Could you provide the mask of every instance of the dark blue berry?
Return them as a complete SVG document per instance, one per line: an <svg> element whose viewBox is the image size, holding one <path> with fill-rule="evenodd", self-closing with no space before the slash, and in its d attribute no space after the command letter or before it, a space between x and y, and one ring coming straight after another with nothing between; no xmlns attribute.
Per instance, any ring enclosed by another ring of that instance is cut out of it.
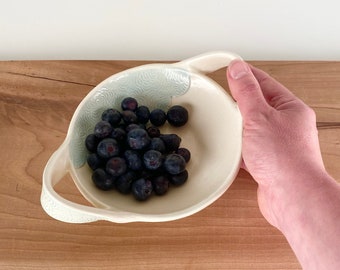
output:
<svg viewBox="0 0 340 270"><path fill-rule="evenodd" d="M138 150L146 148L150 143L150 138L146 130L139 128L135 128L137 129L133 129L127 133L127 142L129 146L133 149Z"/></svg>
<svg viewBox="0 0 340 270"><path fill-rule="evenodd" d="M137 109L138 105L138 103L136 99L131 97L126 97L128 98L124 98L121 103L121 107L123 111L127 110L134 111Z"/></svg>
<svg viewBox="0 0 340 270"><path fill-rule="evenodd" d="M167 118L166 119L166 114L163 110L159 109L155 109L151 111L150 116L150 121L153 125L157 126L161 126L165 123Z"/></svg>
<svg viewBox="0 0 340 270"><path fill-rule="evenodd" d="M143 156L143 161L146 169L152 170L156 170L161 167L162 163L163 160L162 155L159 151L153 150L149 150L145 152Z"/></svg>
<svg viewBox="0 0 340 270"><path fill-rule="evenodd" d="M106 190L116 187L117 191L126 194L132 191L134 197L138 200L143 201L147 199L153 192L158 195L162 195L166 193L170 183L177 186L183 184L188 179L188 173L185 167L191 155L188 149L179 147L182 139L176 134L161 134L158 127L164 124L168 120L169 124L176 126L181 126L185 124L188 119L188 113L186 109L180 106L174 106L169 109L167 113L160 109L156 109L151 112L147 106L139 106L135 98L129 97L124 99L121 103L122 112L115 109L107 109L102 114L101 121L96 124L93 134L88 135L85 140L85 146L90 153L87 158L88 165L93 170L92 179L95 185L101 189ZM152 126L145 128L149 120Z"/></svg>
<svg viewBox="0 0 340 270"><path fill-rule="evenodd" d="M114 186L114 177L113 177L107 173L104 169L99 168L94 171L92 175L92 181L94 182L95 186L102 190L109 190L113 188Z"/></svg>
<svg viewBox="0 0 340 270"><path fill-rule="evenodd" d="M148 199L151 195L153 190L152 183L150 180L142 178L140 178L132 183L132 193L135 198L140 201L144 201Z"/></svg>
<svg viewBox="0 0 340 270"><path fill-rule="evenodd" d="M166 151L166 147L165 144L163 140L157 137L153 138L151 138L151 141L149 147L150 150L156 150L162 153L164 153Z"/></svg>
<svg viewBox="0 0 340 270"><path fill-rule="evenodd" d="M137 116L139 124L140 123L145 124L149 121L150 113L149 108L145 106L139 106L136 110L136 112L135 112Z"/></svg>
<svg viewBox="0 0 340 270"><path fill-rule="evenodd" d="M167 176L163 175L158 175L160 176L157 176L152 179L153 191L154 191L156 195L163 195L168 191L169 185L169 179Z"/></svg>
<svg viewBox="0 0 340 270"><path fill-rule="evenodd" d="M119 154L119 146L116 140L112 138L106 138L101 141L100 142L97 147L97 154L102 158L106 158L106 159L111 157L116 156Z"/></svg>
<svg viewBox="0 0 340 270"><path fill-rule="evenodd" d="M101 119L108 122L113 126L118 125L120 123L121 119L121 114L118 110L114 109L106 109L102 114Z"/></svg>
<svg viewBox="0 0 340 270"><path fill-rule="evenodd" d="M179 105L175 105L170 108L167 113L167 119L170 124L174 126L178 127L182 126L186 124L188 120L188 111L183 107Z"/></svg>
<svg viewBox="0 0 340 270"><path fill-rule="evenodd" d="M115 181L115 186L118 191L123 194L127 194L130 193L132 183L136 178L137 177L135 173L131 171L129 171L124 174L118 177Z"/></svg>
<svg viewBox="0 0 340 270"><path fill-rule="evenodd" d="M191 155L190 151L186 148L182 147L183 148L178 148L176 152L178 154L182 156L185 160L187 163L190 160L191 156Z"/></svg>
<svg viewBox="0 0 340 270"><path fill-rule="evenodd" d="M175 151L179 148L181 141L181 139L178 135L174 134L161 134L160 137L164 142L167 150L169 152Z"/></svg>
<svg viewBox="0 0 340 270"><path fill-rule="evenodd" d="M110 123L106 121L99 121L95 126L94 130L94 134L99 138L103 138L108 137L111 133L112 131L112 127Z"/></svg>
<svg viewBox="0 0 340 270"><path fill-rule="evenodd" d="M126 172L127 168L126 162L125 159L118 157L114 157L107 161L106 166L106 171L111 175L116 177L122 175Z"/></svg>
<svg viewBox="0 0 340 270"><path fill-rule="evenodd" d="M179 186L183 184L187 181L188 177L188 172L189 171L185 170L180 173L175 175L171 175L170 180L171 184L176 185L174 186Z"/></svg>
<svg viewBox="0 0 340 270"><path fill-rule="evenodd" d="M141 157L141 155L135 150L126 150L124 153L124 157L126 161L127 165L129 169L137 171L137 170L141 170L143 167L143 163Z"/></svg>
<svg viewBox="0 0 340 270"><path fill-rule="evenodd" d="M90 134L86 137L85 141L85 145L88 151L92 152L96 152L97 147L100 140L95 134Z"/></svg>
<svg viewBox="0 0 340 270"><path fill-rule="evenodd" d="M178 174L184 171L185 169L186 163L183 157L177 154L170 154L166 156L164 162L164 168L169 174L174 175Z"/></svg>
<svg viewBox="0 0 340 270"><path fill-rule="evenodd" d="M90 153L92 154L88 155L87 159L87 163L92 170L95 170L102 166L103 166L103 160L99 157L97 153Z"/></svg>
<svg viewBox="0 0 340 270"><path fill-rule="evenodd" d="M148 136L149 134L150 138L159 137L161 133L160 132L159 128L155 126L151 126L147 128Z"/></svg>
<svg viewBox="0 0 340 270"><path fill-rule="evenodd" d="M125 127L125 131L128 132L133 129L138 128L146 129L144 124L143 124L131 123L133 124L129 124Z"/></svg>
<svg viewBox="0 0 340 270"><path fill-rule="evenodd" d="M137 123L138 121L136 114L133 111L127 110L121 113L123 121L124 121L124 123L128 125L128 124Z"/></svg>
<svg viewBox="0 0 340 270"><path fill-rule="evenodd" d="M114 128L111 134L111 137L117 140L118 141L122 141L126 139L126 133L124 129L117 127L118 128Z"/></svg>

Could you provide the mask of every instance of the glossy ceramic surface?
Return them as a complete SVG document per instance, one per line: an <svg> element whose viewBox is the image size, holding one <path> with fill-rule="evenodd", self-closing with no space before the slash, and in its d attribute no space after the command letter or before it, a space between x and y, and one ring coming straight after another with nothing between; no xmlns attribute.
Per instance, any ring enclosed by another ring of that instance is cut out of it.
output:
<svg viewBox="0 0 340 270"><path fill-rule="evenodd" d="M226 52L214 52L201 55L173 64L159 64L145 65L124 71L114 75L105 80L92 90L79 105L72 118L66 139L57 151L52 155L44 171L41 201L43 207L49 215L59 220L76 223L90 222L98 220L106 220L114 222L153 221L166 221L186 217L199 211L215 201L226 191L233 181L239 169L241 157L242 121L237 105L221 86L208 78L205 74L226 66L238 55ZM172 187L165 196L152 196L147 202L138 202L131 197L123 195L114 190L106 192L97 189L93 184L91 178L91 172L86 163L86 150L84 146L85 137L92 132L94 125L100 118L101 112L110 106L118 108L122 97L131 96L137 98L139 103L154 108L159 107L165 109L174 104L180 104L188 109L190 120L184 127L176 128L166 125L162 129L162 133L177 133L182 139L182 146L187 147L192 152L192 158L188 164L189 178L185 185L176 188ZM79 205L66 200L56 193L53 187L66 173L70 173L80 192L94 207Z"/></svg>

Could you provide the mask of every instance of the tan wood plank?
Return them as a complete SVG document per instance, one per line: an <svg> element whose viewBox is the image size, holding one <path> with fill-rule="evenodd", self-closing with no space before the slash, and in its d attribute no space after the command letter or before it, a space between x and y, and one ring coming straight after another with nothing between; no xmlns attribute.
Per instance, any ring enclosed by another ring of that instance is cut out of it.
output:
<svg viewBox="0 0 340 270"><path fill-rule="evenodd" d="M64 140L72 114L83 97L97 84L110 75L125 69L149 62L133 61L26 61L22 62L0 62L0 138L1 144L0 165L0 269L237 269L301 269L285 238L265 221L258 209L256 199L256 184L247 172L241 171L230 189L216 202L202 211L188 218L166 223L143 223L117 224L106 222L97 222L89 224L67 224L52 219L44 213L40 205L41 179L44 167L49 157ZM322 152L326 167L333 176L340 180L340 82L340 62L268 62L258 61L251 64L267 71L289 88L316 111ZM81 203L86 203L77 190L68 176L57 186L57 190L68 199ZM221 70L210 75L226 88L225 70Z"/></svg>

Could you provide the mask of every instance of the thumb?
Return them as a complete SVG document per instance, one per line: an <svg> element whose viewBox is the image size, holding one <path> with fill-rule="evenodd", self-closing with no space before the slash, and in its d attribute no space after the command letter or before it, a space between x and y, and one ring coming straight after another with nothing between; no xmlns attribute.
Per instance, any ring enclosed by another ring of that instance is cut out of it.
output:
<svg viewBox="0 0 340 270"><path fill-rule="evenodd" d="M269 107L264 96L260 86L257 80L253 74L249 65L245 62L237 59L232 61L228 67L227 72L227 77L230 90L234 98L237 102L242 115L245 120L255 117L260 113L266 111Z"/></svg>

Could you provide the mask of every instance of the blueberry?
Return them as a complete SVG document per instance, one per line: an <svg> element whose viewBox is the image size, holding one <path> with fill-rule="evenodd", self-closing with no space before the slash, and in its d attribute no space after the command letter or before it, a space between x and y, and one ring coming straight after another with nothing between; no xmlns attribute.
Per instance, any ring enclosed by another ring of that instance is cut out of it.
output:
<svg viewBox="0 0 340 270"><path fill-rule="evenodd" d="M101 120L96 125L93 133L87 136L85 140L85 146L90 153L87 158L87 164L93 170L92 179L95 185L100 189L107 190L116 187L117 191L124 194L132 192L133 196L138 200L143 201L149 198L153 192L157 195L162 195L167 192L170 184L177 186L181 185L187 181L188 177L188 173L185 167L191 156L190 151L184 147L180 148L181 138L175 134L161 134L159 127L167 121L174 126L182 126L188 121L188 113L186 109L178 105L170 108L166 113L160 109L154 109L151 113L148 107L139 105L136 99L128 97L121 102L122 112L112 108L107 109L102 113ZM149 120L151 125L146 129Z"/></svg>
<svg viewBox="0 0 340 270"><path fill-rule="evenodd" d="M114 157L107 161L106 166L106 171L111 175L116 177L122 175L126 172L127 168L126 161L122 158L118 157Z"/></svg>
<svg viewBox="0 0 340 270"><path fill-rule="evenodd" d="M132 170L141 170L143 167L143 163L140 154L135 150L126 150L124 153L124 157L126 161L128 168L130 168Z"/></svg>
<svg viewBox="0 0 340 270"><path fill-rule="evenodd" d="M144 153L143 158L144 164L146 169L152 170L156 170L161 167L163 159L162 160L162 155L159 151L153 150L149 150Z"/></svg>
<svg viewBox="0 0 340 270"><path fill-rule="evenodd" d="M117 140L118 141L122 141L126 139L126 133L124 129L117 127L118 128L114 128L111 134L111 136L112 138Z"/></svg>
<svg viewBox="0 0 340 270"><path fill-rule="evenodd" d="M135 128L137 129L133 129L127 133L127 142L129 146L133 149L138 150L146 148L149 144L150 142L150 138L146 130L139 128Z"/></svg>
<svg viewBox="0 0 340 270"><path fill-rule="evenodd" d="M191 155L190 151L186 148L182 147L182 148L177 149L176 153L182 156L185 160L187 163L190 160L191 156Z"/></svg>
<svg viewBox="0 0 340 270"><path fill-rule="evenodd" d="M164 153L166 151L166 147L165 144L163 140L157 137L153 138L151 138L151 141L149 147L150 150L156 150L162 153Z"/></svg>
<svg viewBox="0 0 340 270"><path fill-rule="evenodd" d="M181 142L181 138L178 135L174 134L161 134L160 137L164 142L168 152L176 151L179 147Z"/></svg>
<svg viewBox="0 0 340 270"><path fill-rule="evenodd" d="M136 110L136 112L135 112L137 116L139 123L146 124L149 120L150 115L150 111L148 107L144 106L139 106Z"/></svg>
<svg viewBox="0 0 340 270"><path fill-rule="evenodd" d="M100 140L95 134L90 134L86 137L85 141L85 145L88 151L93 152L95 152L97 148L98 144Z"/></svg>
<svg viewBox="0 0 340 270"><path fill-rule="evenodd" d="M136 99L131 97L126 97L128 98L124 98L121 103L121 107L123 111L127 110L134 111L137 109L138 105L138 103Z"/></svg>
<svg viewBox="0 0 340 270"><path fill-rule="evenodd" d="M102 158L109 158L115 156L117 156L119 153L119 146L116 140L112 138L107 138L105 139L104 139L98 144L97 149L97 154Z"/></svg>
<svg viewBox="0 0 340 270"><path fill-rule="evenodd" d="M129 124L125 127L125 131L128 132L133 129L138 128L140 128L145 129L145 125L143 124L131 123L133 124Z"/></svg>
<svg viewBox="0 0 340 270"><path fill-rule="evenodd" d="M90 153L92 154L88 155L87 159L87 163L92 170L95 170L99 168L103 165L103 160L99 157L97 153Z"/></svg>
<svg viewBox="0 0 340 270"><path fill-rule="evenodd" d="M174 175L178 174L184 171L185 169L186 163L183 157L177 154L171 154L167 155L164 161L164 168L169 174Z"/></svg>
<svg viewBox="0 0 340 270"><path fill-rule="evenodd" d="M168 177L164 175L159 175L161 176L157 176L152 179L153 191L154 191L156 195L163 195L168 191L169 185L169 179Z"/></svg>
<svg viewBox="0 0 340 270"><path fill-rule="evenodd" d="M102 190L108 190L113 188L114 186L114 177L113 177L107 173L104 169L99 168L94 171L92 175L92 181L94 182L95 186Z"/></svg>
<svg viewBox="0 0 340 270"><path fill-rule="evenodd" d="M153 190L152 183L150 180L142 178L140 178L132 183L132 193L135 198L140 201L144 201L148 199L151 195Z"/></svg>
<svg viewBox="0 0 340 270"><path fill-rule="evenodd" d="M147 131L150 138L159 137L161 133L160 132L159 128L155 126L151 126L147 128Z"/></svg>
<svg viewBox="0 0 340 270"><path fill-rule="evenodd" d="M94 130L94 134L99 138L103 138L108 137L111 133L112 131L112 127L110 123L106 121L99 121L95 126Z"/></svg>
<svg viewBox="0 0 340 270"><path fill-rule="evenodd" d="M124 174L118 177L115 181L115 186L118 191L123 194L127 194L130 193L132 183L136 178L137 177L135 173L131 171L129 171Z"/></svg>
<svg viewBox="0 0 340 270"><path fill-rule="evenodd" d="M167 118L166 117L166 113L162 110L157 108L157 109L152 110L150 114L150 121L153 125L157 126L161 126L165 123Z"/></svg>
<svg viewBox="0 0 340 270"><path fill-rule="evenodd" d="M186 124L188 120L188 111L183 107L179 105L175 105L170 108L167 113L167 119L170 124L174 126L178 127L182 126Z"/></svg>
<svg viewBox="0 0 340 270"><path fill-rule="evenodd" d="M102 114L101 119L108 122L113 126L118 125L120 123L121 119L121 114L118 110L114 109L106 109Z"/></svg>
<svg viewBox="0 0 340 270"><path fill-rule="evenodd" d="M136 114L132 111L128 110L126 110L121 113L123 121L124 121L124 123L128 125L128 124L137 123L138 121Z"/></svg>
<svg viewBox="0 0 340 270"><path fill-rule="evenodd" d="M180 173L175 175L171 175L170 180L171 184L176 185L174 186L179 186L183 184L187 181L188 177L188 172L189 171L185 170Z"/></svg>

